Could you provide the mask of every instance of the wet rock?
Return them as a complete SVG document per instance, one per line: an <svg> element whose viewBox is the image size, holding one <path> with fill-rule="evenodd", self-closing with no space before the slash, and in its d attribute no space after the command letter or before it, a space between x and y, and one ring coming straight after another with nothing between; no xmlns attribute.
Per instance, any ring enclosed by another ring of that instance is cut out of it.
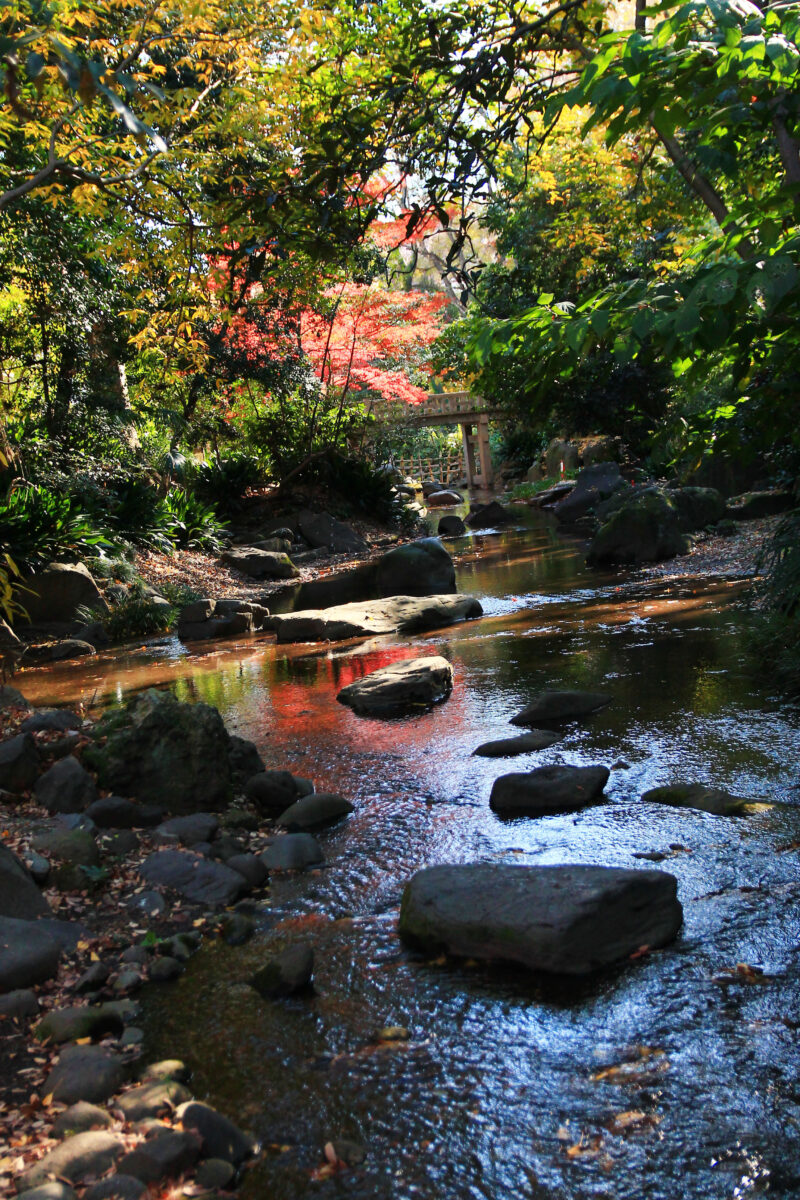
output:
<svg viewBox="0 0 800 1200"><path fill-rule="evenodd" d="M24 1173L20 1181L21 1187L33 1187L46 1182L52 1178L76 1183L102 1175L112 1167L124 1152L124 1140L120 1134L103 1131L92 1131L79 1134L68 1139L47 1154Z"/></svg>
<svg viewBox="0 0 800 1200"><path fill-rule="evenodd" d="M243 876L249 888L254 889L260 888L267 881L267 869L262 861L257 855L249 853L235 854L226 860L226 865Z"/></svg>
<svg viewBox="0 0 800 1200"><path fill-rule="evenodd" d="M368 543L351 526L337 520L326 513L313 513L308 510L304 510L298 515L297 522L298 531L312 548L326 548L332 553L358 554L368 549Z"/></svg>
<svg viewBox="0 0 800 1200"><path fill-rule="evenodd" d="M438 508L459 505L463 503L464 497L459 493L450 489L444 489L438 491L432 492L426 498L426 502L429 508Z"/></svg>
<svg viewBox="0 0 800 1200"><path fill-rule="evenodd" d="M250 578L261 579L288 579L298 577L299 571L287 554L261 550L251 547L241 547L226 551L221 555L221 560L226 566L234 568Z"/></svg>
<svg viewBox="0 0 800 1200"><path fill-rule="evenodd" d="M448 514L440 518L438 525L438 535L441 537L458 537L466 535L467 528L462 519L458 516L454 514Z"/></svg>
<svg viewBox="0 0 800 1200"><path fill-rule="evenodd" d="M224 942L230 946L237 946L245 944L254 935L255 925L252 918L242 913L234 913L224 917L220 925L220 934Z"/></svg>
<svg viewBox="0 0 800 1200"><path fill-rule="evenodd" d="M173 818L160 825L155 832L155 836L163 835L167 840L177 840L181 845L190 847L198 843L212 841L219 827L219 823L216 817L208 813L198 812Z"/></svg>
<svg viewBox="0 0 800 1200"><path fill-rule="evenodd" d="M102 613L108 612L106 603L97 585L84 564L53 563L35 575L25 579L25 608L30 622L38 624L73 622L77 607L86 607Z"/></svg>
<svg viewBox="0 0 800 1200"><path fill-rule="evenodd" d="M456 592L455 568L451 557L438 538L428 537L395 548L382 555L374 569L375 593L378 597L425 596L441 596Z"/></svg>
<svg viewBox="0 0 800 1200"><path fill-rule="evenodd" d="M71 1106L57 1116L52 1129L52 1137L57 1138L64 1138L95 1129L109 1128L113 1123L111 1115L107 1110L86 1102L82 1101Z"/></svg>
<svg viewBox="0 0 800 1200"><path fill-rule="evenodd" d="M175 979L183 973L184 968L182 963L177 959L170 956L164 956L154 959L148 968L148 976L151 982L160 983L167 982Z"/></svg>
<svg viewBox="0 0 800 1200"><path fill-rule="evenodd" d="M509 757L542 750L547 748L559 740L560 736L545 730L533 729L528 733L515 737L489 741L480 745L472 752L474 756L489 757Z"/></svg>
<svg viewBox="0 0 800 1200"><path fill-rule="evenodd" d="M125 708L108 713L95 727L96 739L107 738L106 744L87 747L83 758L96 770L103 785L121 794L140 797L151 803L162 804L169 811L178 814L220 810L226 806L232 790L231 741L218 710L208 705L183 703L168 693L151 690L134 698Z"/></svg>
<svg viewBox="0 0 800 1200"><path fill-rule="evenodd" d="M520 815L541 816L556 813L573 811L599 800L610 774L607 768L599 766L579 767L552 765L538 768L526 773L513 773L502 776L495 780L490 794L490 808L502 815Z"/></svg>
<svg viewBox="0 0 800 1200"><path fill-rule="evenodd" d="M129 1175L119 1174L114 1174L91 1185L84 1193L83 1200L145 1200L148 1193L147 1186L141 1181Z"/></svg>
<svg viewBox="0 0 800 1200"><path fill-rule="evenodd" d="M43 1086L42 1095L52 1095L53 1101L70 1105L81 1100L101 1104L120 1089L125 1079L125 1069L121 1059L116 1055L100 1046L85 1045L81 1046L69 1046L64 1049Z"/></svg>
<svg viewBox="0 0 800 1200"><path fill-rule="evenodd" d="M182 1133L170 1131L148 1139L122 1158L119 1165L121 1173L127 1174L148 1184L152 1184L181 1175L195 1163L200 1153L200 1139L188 1131Z"/></svg>
<svg viewBox="0 0 800 1200"><path fill-rule="evenodd" d="M472 529L487 529L511 523L515 518L496 501L492 501L487 504L473 508L466 517L466 524Z"/></svg>
<svg viewBox="0 0 800 1200"><path fill-rule="evenodd" d="M253 801L264 815L271 816L279 815L298 798L298 789L294 778L290 772L283 770L266 770L251 776L245 786L245 792L248 798Z"/></svg>
<svg viewBox="0 0 800 1200"><path fill-rule="evenodd" d="M591 464L580 471L573 488L568 495L554 506L553 511L560 523L572 523L590 514L597 504L618 490L627 486L622 479L618 464L613 462Z"/></svg>
<svg viewBox="0 0 800 1200"><path fill-rule="evenodd" d="M68 1184L54 1180L31 1189L27 1189L23 1192L18 1193L17 1200L77 1200L77 1193Z"/></svg>
<svg viewBox="0 0 800 1200"><path fill-rule="evenodd" d="M455 595L417 596L405 594L379 600L345 604L324 610L309 610L274 616L271 621L279 643L335 641L400 632L412 632L446 626L482 615L482 607L475 598Z"/></svg>
<svg viewBox="0 0 800 1200"><path fill-rule="evenodd" d="M164 809L158 806L139 804L130 799L113 795L96 799L86 810L86 814L99 828L109 828L126 830L151 827L160 823L164 816Z"/></svg>
<svg viewBox="0 0 800 1200"><path fill-rule="evenodd" d="M126 1121L133 1122L159 1116L169 1112L191 1099L190 1093L180 1082L172 1079L144 1082L117 1098L116 1105L123 1113Z"/></svg>
<svg viewBox="0 0 800 1200"><path fill-rule="evenodd" d="M291 833L274 840L259 856L267 871L302 870L306 868L324 862L324 856L318 841L309 833Z"/></svg>
<svg viewBox="0 0 800 1200"><path fill-rule="evenodd" d="M234 1179L236 1174L236 1169L234 1165L222 1159L208 1159L201 1163L196 1172L195 1181L198 1186L208 1190L227 1189Z"/></svg>
<svg viewBox="0 0 800 1200"><path fill-rule="evenodd" d="M229 759L231 774L231 780L234 787L241 787L254 774L264 770L264 763L254 743L247 739L231 734L229 738Z"/></svg>
<svg viewBox="0 0 800 1200"><path fill-rule="evenodd" d="M31 920L41 915L49 914L51 909L28 872L14 853L4 846L0 845L0 916L14 918L18 920Z"/></svg>
<svg viewBox="0 0 800 1200"><path fill-rule="evenodd" d="M148 883L169 888L191 901L211 907L224 907L230 905L245 891L247 886L243 877L223 864L189 851L163 850L152 854L140 865L139 874Z"/></svg>
<svg viewBox="0 0 800 1200"><path fill-rule="evenodd" d="M35 799L51 813L82 813L97 797L97 788L91 775L73 755L69 755L56 763L39 778L34 788Z"/></svg>
<svg viewBox="0 0 800 1200"><path fill-rule="evenodd" d="M643 802L660 804L676 807L693 809L715 815L734 816L748 815L748 811L758 811L759 804L743 797L736 796L724 790L699 783L690 783L658 787L645 792L641 798Z"/></svg>
<svg viewBox="0 0 800 1200"><path fill-rule="evenodd" d="M250 980L252 986L264 999L274 999L286 997L309 988L312 982L314 963L313 949L310 945L298 943L290 946L280 953L267 959Z"/></svg>
<svg viewBox="0 0 800 1200"><path fill-rule="evenodd" d="M69 638L43 644L29 646L26 652L26 663L33 665L39 665L95 655L96 651L94 645L89 642L74 638Z"/></svg>
<svg viewBox="0 0 800 1200"><path fill-rule="evenodd" d="M20 729L23 732L65 731L80 730L83 721L76 713L63 709L42 709L34 712L20 724Z"/></svg>
<svg viewBox="0 0 800 1200"><path fill-rule="evenodd" d="M205 1159L221 1159L238 1166L254 1153L253 1140L242 1132L232 1121L209 1106L195 1101L191 1101L179 1108L176 1114L184 1129L196 1132L202 1140L201 1157Z"/></svg>
<svg viewBox="0 0 800 1200"><path fill-rule="evenodd" d="M338 693L337 700L347 705L361 715L388 717L425 710L446 699L452 690L453 673L451 664L439 655L392 663L348 685Z"/></svg>
<svg viewBox="0 0 800 1200"><path fill-rule="evenodd" d="M95 962L83 973L74 985L72 990L77 994L84 994L96 991L102 988L108 980L111 971L108 965L102 962Z"/></svg>
<svg viewBox="0 0 800 1200"><path fill-rule="evenodd" d="M0 743L0 789L13 794L19 794L32 788L39 775L40 755L31 733L22 733Z"/></svg>
<svg viewBox="0 0 800 1200"><path fill-rule="evenodd" d="M421 490L424 498L426 499L431 495L439 491L443 490L444 485L441 481L433 479L426 479L421 482Z"/></svg>
<svg viewBox="0 0 800 1200"><path fill-rule="evenodd" d="M38 1024L34 1030L34 1035L38 1041L59 1044L66 1042L72 1042L89 1037L100 1037L108 1033L117 1034L122 1031L124 1023L115 1009L110 1005L105 1004L97 1006L78 1006L52 1010Z"/></svg>
<svg viewBox="0 0 800 1200"><path fill-rule="evenodd" d="M610 704L610 697L606 694L572 690L547 690L538 694L528 706L511 719L510 723L519 726L533 726L540 722L573 720L587 715Z"/></svg>
<svg viewBox="0 0 800 1200"><path fill-rule="evenodd" d="M39 1009L36 993L26 989L18 989L0 996L0 1018L12 1020L23 1020L38 1015Z"/></svg>
<svg viewBox="0 0 800 1200"><path fill-rule="evenodd" d="M6 917L0 917L0 994L34 986L54 977L57 972L61 954L61 948L51 935L34 922Z"/></svg>
<svg viewBox="0 0 800 1200"><path fill-rule="evenodd" d="M207 620L214 615L216 608L216 601L212 599L200 599L182 607L178 616L178 624L191 624L203 622Z"/></svg>
<svg viewBox="0 0 800 1200"><path fill-rule="evenodd" d="M317 793L300 799L290 806L276 821L277 825L290 831L304 831L325 826L338 820L354 811L353 805L339 794L325 793Z"/></svg>
<svg viewBox="0 0 800 1200"><path fill-rule="evenodd" d="M424 868L405 885L398 929L404 939L427 950L443 947L458 955L519 963L533 970L581 976L626 958L643 947L657 948L674 939L683 921L675 877L664 872L579 865L528 867L499 864L470 864Z"/></svg>
<svg viewBox="0 0 800 1200"><path fill-rule="evenodd" d="M588 564L649 562L667 559L686 552L689 544L683 530L678 508L667 493L654 489L647 489L627 500L600 526L589 547L587 558Z"/></svg>

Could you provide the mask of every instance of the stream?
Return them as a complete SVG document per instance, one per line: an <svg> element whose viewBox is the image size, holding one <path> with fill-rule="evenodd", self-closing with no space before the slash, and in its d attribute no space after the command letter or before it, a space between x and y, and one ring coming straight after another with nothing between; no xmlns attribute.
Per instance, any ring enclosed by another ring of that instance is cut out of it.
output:
<svg viewBox="0 0 800 1200"><path fill-rule="evenodd" d="M177 982L143 992L146 1055L183 1058L193 1071L193 1091L259 1137L265 1153L245 1175L241 1200L353 1197L380 1200L523 1197L533 1200L731 1200L749 1196L796 1197L800 1188L800 868L800 721L745 651L741 585L719 580L665 580L586 570L581 544L560 537L547 517L525 512L526 528L447 544L458 554L458 589L482 600L485 618L422 636L339 645L278 647L267 637L186 649L176 639L30 674L23 689L34 703L116 702L143 686L170 686L180 698L218 706L231 730L255 741L268 767L284 767L352 800L356 812L320 838L327 864L316 872L274 876L255 939L238 949L210 939ZM585 863L651 868L641 853L664 854L657 866L677 875L686 924L674 945L587 981L564 983L502 968L411 953L398 942L395 928L402 885L421 866L439 862ZM341 686L395 659L441 653L454 664L454 691L447 702L420 716L388 721L359 717L335 700ZM489 790L497 775L551 763L613 766L604 804L573 814L502 821L488 809ZM548 750L511 759L473 758L477 744L517 733L508 720L542 687L588 688L611 692L614 703L585 721L564 725L565 737ZM266 954L296 938L314 943L315 995L265 1003L245 982ZM682 781L701 781L778 805L745 820L641 803L645 789ZM319 1174L324 1143L342 1137L366 1147L366 1162L338 1175ZM407 1040L380 1040L386 1025L407 1029Z"/></svg>

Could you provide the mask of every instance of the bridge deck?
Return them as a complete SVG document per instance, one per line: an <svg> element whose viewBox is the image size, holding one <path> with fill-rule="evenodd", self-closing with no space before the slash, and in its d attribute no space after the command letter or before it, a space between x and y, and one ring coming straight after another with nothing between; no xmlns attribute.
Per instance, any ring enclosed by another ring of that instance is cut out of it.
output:
<svg viewBox="0 0 800 1200"><path fill-rule="evenodd" d="M426 399L419 405L375 401L373 405L373 414L377 420L410 422L417 425L466 425L477 424L480 418L499 414L499 410L490 408L481 397L467 391L441 393L428 393Z"/></svg>

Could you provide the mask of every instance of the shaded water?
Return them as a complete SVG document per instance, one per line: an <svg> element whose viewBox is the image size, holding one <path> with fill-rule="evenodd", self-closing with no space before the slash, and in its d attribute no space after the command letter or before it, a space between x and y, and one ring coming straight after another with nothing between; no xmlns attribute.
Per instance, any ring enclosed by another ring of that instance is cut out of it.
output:
<svg viewBox="0 0 800 1200"><path fill-rule="evenodd" d="M181 697L218 704L231 728L256 741L269 766L287 767L351 798L357 810L345 824L322 836L326 868L299 877L275 876L257 939L241 949L207 944L178 982L146 996L148 1055L184 1057L194 1071L193 1089L256 1134L268 1149L242 1186L243 1200L321 1196L460 1198L718 1200L752 1195L795 1196L800 1188L800 993L799 755L800 723L744 658L736 588L726 583L673 586L587 572L578 546L560 540L543 518L530 529L463 543L458 588L481 597L487 617L427 636L339 646L276 647L267 641L212 647L187 657L178 642L29 677L24 691L37 699L112 698L154 682L169 683ZM674 946L588 983L567 985L532 979L521 972L413 956L399 944L394 930L402 884L415 869L433 862L597 863L649 867L635 853L665 852L663 867L677 875L686 926ZM501 821L487 808L491 782L504 772L552 762L614 764L606 804L571 815ZM422 716L387 722L357 717L334 699L343 684L392 660L420 653L444 654L455 666L455 688L447 703ZM514 733L508 719L542 686L589 686L611 691L614 705L566 732L550 750L508 761L471 758L475 744ZM317 965L314 998L267 1005L243 982L265 953L298 936L314 941ZM787 804L746 821L641 804L646 788L683 780L709 781L743 795ZM346 1137L368 1147L367 1163L335 1179L315 1179L325 1141ZM410 1040L388 1046L375 1036L385 1025L403 1025ZM763 969L763 978L734 970L740 962Z"/></svg>

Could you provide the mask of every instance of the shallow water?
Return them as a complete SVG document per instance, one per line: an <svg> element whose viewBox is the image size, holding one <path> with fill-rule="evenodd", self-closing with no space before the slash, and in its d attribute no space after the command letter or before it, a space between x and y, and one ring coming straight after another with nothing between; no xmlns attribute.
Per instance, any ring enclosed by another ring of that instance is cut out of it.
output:
<svg viewBox="0 0 800 1200"><path fill-rule="evenodd" d="M532 528L460 543L459 589L481 597L487 616L428 636L337 646L276 647L266 639L210 647L188 657L178 642L30 675L23 690L39 701L111 700L154 682L168 684L182 697L218 704L231 728L255 741L269 766L287 767L353 799L357 812L321 839L328 863L318 872L274 879L258 937L243 949L208 943L179 981L145 996L148 1056L184 1057L194 1071L193 1090L256 1134L268 1148L241 1188L243 1200L321 1196L461 1198L716 1200L754 1195L796 1196L800 1187L800 1054L800 868L799 720L744 655L738 587L722 582L672 586L586 571L579 544L561 540L545 518L534 517ZM597 863L649 867L635 852L666 852L662 867L677 875L686 926L674 946L587 983L565 985L506 970L412 955L397 940L395 926L402 885L417 868L435 862ZM491 782L501 773L553 762L614 764L605 804L571 815L501 821L487 807ZM452 698L428 714L390 722L358 717L334 699L341 685L398 657L443 653L455 666ZM565 738L548 750L509 761L472 758L477 743L515 733L507 721L541 686L595 686L613 693L613 705L584 722L565 726ZM266 953L297 936L313 941L317 966L314 998L268 1005L243 982ZM781 806L744 821L642 804L639 797L649 787L684 780L703 780ZM335 1178L314 1177L329 1138L349 1138L368 1148L366 1164ZM406 1027L409 1041L387 1045L375 1036L387 1024ZM763 969L764 977L734 971L739 962Z"/></svg>

